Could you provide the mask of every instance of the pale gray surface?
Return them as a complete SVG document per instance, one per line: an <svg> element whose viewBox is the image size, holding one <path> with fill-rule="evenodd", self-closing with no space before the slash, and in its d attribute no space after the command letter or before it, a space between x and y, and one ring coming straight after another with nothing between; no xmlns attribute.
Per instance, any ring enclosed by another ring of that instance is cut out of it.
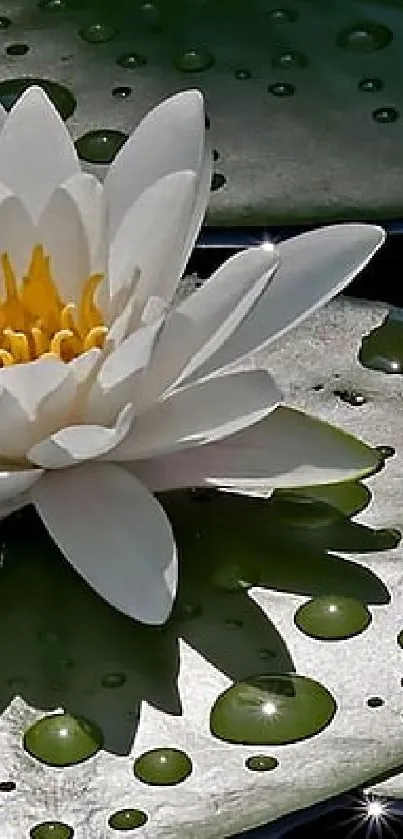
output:
<svg viewBox="0 0 403 839"><path fill-rule="evenodd" d="M143 704L139 729L129 756L117 756L103 752L80 766L59 770L41 766L23 752L20 737L28 724L41 715L41 709L32 709L16 698L0 720L0 778L15 778L18 789L3 796L0 812L1 839L23 839L34 822L57 817L74 826L76 839L110 839L117 834L106 826L109 813L124 806L138 806L149 812L149 824L134 833L143 839L223 839L240 830L268 821L360 784L403 763L402 715L403 701L403 654L395 639L403 624L403 579L402 548L353 559L373 571L384 582L393 596L390 605L372 605L373 622L361 636L331 644L310 639L297 630L292 620L296 608L308 598L254 588L252 596L261 605L285 641L297 672L318 679L333 692L339 709L330 727L310 740L282 747L257 749L279 757L279 766L274 772L259 775L248 772L243 765L251 747L231 746L212 739L209 733L209 711L214 698L231 682L182 641L179 687L184 715L174 718ZM403 377L392 377L362 369L356 361L361 335L383 321L385 306L342 300L332 303L285 339L271 352L267 363L285 392L287 401L333 422L373 444L392 444L398 453L370 483L374 496L371 506L357 518L371 526L403 526L402 396ZM194 761L194 773L185 783L173 788L149 788L133 778L132 759L145 749L165 745L185 748ZM333 393L334 387L357 389L369 398L363 407L353 407L340 401ZM366 706L366 699L373 694L385 698L384 706L372 709ZM396 779L387 792L400 791ZM114 722L117 729L125 724L119 715ZM324 383L322 392L313 391L312 386ZM76 650L68 648L67 653L74 658Z"/></svg>
<svg viewBox="0 0 403 839"><path fill-rule="evenodd" d="M338 218L397 218L403 214L403 118L389 124L374 123L372 111L387 106L403 112L402 74L403 70L403 9L389 0L336 0L325 4L319 0L291 0L284 3L266 0L172 0L152 3L141 0L66 0L67 10L42 11L35 0L6 0L0 14L9 16L13 25L0 32L0 73L2 79L37 75L66 85L77 96L77 109L69 123L76 138L95 127L131 131L143 115L160 100L184 88L198 87L204 92L211 121L211 141L221 154L215 168L228 179L225 187L212 194L208 221L213 224L241 225L323 221ZM395 36L387 48L363 52L349 51L338 46L337 37L343 29L364 21L389 27ZM188 48L208 49L214 56L215 64L204 72L183 73L175 65L175 57ZM105 22L116 29L116 35L106 43L87 44L77 33L82 26ZM309 63L304 67L274 67L277 56L292 51L303 52ZM146 66L129 70L114 63L120 54L133 51L147 56ZM294 23L274 23L269 10L289 6L299 15ZM362 93L356 88L361 78L380 77L385 87L378 93ZM278 82L292 83L296 91L292 97L279 97L268 93L268 86ZM31 49L23 56L6 56L5 49L10 44L23 42ZM122 101L110 95L114 86L132 86L132 95ZM240 82L234 75L242 67L249 68L253 77Z"/></svg>

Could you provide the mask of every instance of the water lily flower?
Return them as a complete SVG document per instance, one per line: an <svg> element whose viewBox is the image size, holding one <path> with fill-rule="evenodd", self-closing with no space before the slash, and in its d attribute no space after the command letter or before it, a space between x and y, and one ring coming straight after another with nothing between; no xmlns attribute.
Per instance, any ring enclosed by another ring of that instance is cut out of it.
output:
<svg viewBox="0 0 403 839"><path fill-rule="evenodd" d="M96 591L118 609L143 622L159 625L169 616L177 585L177 555L170 523L154 492L177 487L212 485L233 491L344 480L369 472L377 460L371 448L325 424L280 405L281 393L267 370L227 372L226 367L273 340L344 288L383 243L384 231L374 225L350 224L328 227L291 239L278 247L253 247L227 260L202 287L175 306L174 298L206 210L211 180L211 155L205 143L203 100L198 91L183 91L150 111L124 145L101 183L93 176L82 172L69 132L41 88L32 85L2 119L0 138L0 257L3 287L0 309L0 501L3 514L32 502L53 538L72 565Z"/></svg>

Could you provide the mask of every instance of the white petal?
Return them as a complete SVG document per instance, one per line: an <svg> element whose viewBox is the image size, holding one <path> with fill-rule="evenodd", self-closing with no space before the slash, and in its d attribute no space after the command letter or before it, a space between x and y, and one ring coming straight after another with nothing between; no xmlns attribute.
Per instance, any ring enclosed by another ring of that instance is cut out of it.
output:
<svg viewBox="0 0 403 839"><path fill-rule="evenodd" d="M141 273L136 289L136 303L140 315L148 296L158 296L168 301L172 298L183 269L182 254L187 232L188 221L193 208L196 185L196 174L190 171L183 171L169 174L146 189L125 216L111 245L109 269L111 301L124 285L131 280L135 267L139 268Z"/></svg>
<svg viewBox="0 0 403 839"><path fill-rule="evenodd" d="M109 221L110 227L110 240L116 232L125 214L142 192L159 179L170 173L186 169L198 172L202 164L204 144L204 107L201 92L194 90L186 90L164 101L150 112L145 117L117 155L106 176L104 184L110 209Z"/></svg>
<svg viewBox="0 0 403 839"><path fill-rule="evenodd" d="M27 269L35 240L34 235L34 227L25 208L19 199L12 195L4 185L0 183L0 254L8 253L12 267L19 281Z"/></svg>
<svg viewBox="0 0 403 839"><path fill-rule="evenodd" d="M7 117L0 134L0 181L10 188L23 202L35 222L37 221L54 190L62 183L80 170L77 155L68 131L55 108L41 88L37 86L31 86L22 95Z"/></svg>
<svg viewBox="0 0 403 839"><path fill-rule="evenodd" d="M156 345L142 393L143 405L149 404L179 377L183 379L205 361L231 335L265 289L276 269L278 257L275 251L269 252L260 247L239 252L228 260L196 291L192 294L169 315Z"/></svg>
<svg viewBox="0 0 403 839"><path fill-rule="evenodd" d="M291 408L280 406L261 422L219 442L193 450L131 464L130 468L153 492L184 487L209 485L228 490L267 497L274 488L285 488L341 482L355 479L371 472L378 462L380 454L359 440L328 424Z"/></svg>
<svg viewBox="0 0 403 839"><path fill-rule="evenodd" d="M44 437L49 435L69 421L76 393L76 385L74 377L69 374L68 366L51 359L0 369L0 458L17 459L23 458L28 450Z"/></svg>
<svg viewBox="0 0 403 839"><path fill-rule="evenodd" d="M236 373L217 377L176 392L167 400L155 406L138 417L128 437L113 453L114 460L125 461L154 457L160 454L204 444L222 438L258 421L268 414L281 401L281 395L272 378L266 371L256 370L255 371Z"/></svg>
<svg viewBox="0 0 403 839"><path fill-rule="evenodd" d="M19 495L28 491L39 479L43 473L43 469L11 469L3 467L0 467L0 505L9 500Z"/></svg>
<svg viewBox="0 0 403 839"><path fill-rule="evenodd" d="M143 327L134 332L107 357L89 393L85 413L85 421L105 425L109 424L123 405L133 401L137 409L136 398L136 391L137 385L149 363L152 353L156 338L162 326L163 317L154 323Z"/></svg>
<svg viewBox="0 0 403 839"><path fill-rule="evenodd" d="M84 461L93 459L112 451L128 434L134 415L133 405L127 405L121 412L113 428L91 425L76 425L64 428L33 446L27 454L28 461L36 465L48 469L60 469L76 465Z"/></svg>
<svg viewBox="0 0 403 839"><path fill-rule="evenodd" d="M32 491L35 506L56 543L73 566L98 593L115 607L131 617L149 624L162 624L168 616L176 593L177 577L177 554L169 521L156 499L128 472L112 464L86 464L76 468L60 472L48 472Z"/></svg>
<svg viewBox="0 0 403 839"><path fill-rule="evenodd" d="M79 385L86 384L96 369L102 357L102 351L97 348L92 348L69 362L69 372L71 372Z"/></svg>
<svg viewBox="0 0 403 839"><path fill-rule="evenodd" d="M196 194L190 223L188 226L187 236L182 254L182 265L180 273L183 274L199 234L207 208L211 192L211 184L213 169L213 163L212 152L209 145L205 149L202 164L198 174L196 188Z"/></svg>
<svg viewBox="0 0 403 839"><path fill-rule="evenodd" d="M106 205L103 187L99 181L93 176L82 172L71 178L63 184L63 189L69 194L76 204L84 229L85 229L90 250L91 267L90 273L104 273L107 265L107 232Z"/></svg>
<svg viewBox="0 0 403 839"><path fill-rule="evenodd" d="M384 241L386 233L379 227L367 224L349 223L326 227L305 233L281 243L278 247L280 263L274 280L249 315L225 344L197 372L197 376L204 376L246 356L250 353L265 346L297 324L344 289L365 266Z"/></svg>
<svg viewBox="0 0 403 839"><path fill-rule="evenodd" d="M90 245L77 206L74 200L64 188L60 187L52 195L40 219L37 231L38 241L44 246L46 254L50 256L51 275L58 289L60 296L64 303L73 302L79 304L84 284L91 272Z"/></svg>

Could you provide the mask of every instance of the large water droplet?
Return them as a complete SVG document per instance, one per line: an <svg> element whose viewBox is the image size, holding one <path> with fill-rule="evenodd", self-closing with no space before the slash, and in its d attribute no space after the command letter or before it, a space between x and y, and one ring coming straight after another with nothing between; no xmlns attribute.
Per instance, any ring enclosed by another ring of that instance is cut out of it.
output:
<svg viewBox="0 0 403 839"><path fill-rule="evenodd" d="M88 132L80 137L76 143L77 152L80 158L92 163L101 164L107 164L111 163L118 152L127 139L127 135L120 131L112 129L99 129Z"/></svg>
<svg viewBox="0 0 403 839"><path fill-rule="evenodd" d="M121 831L132 830L141 827L146 823L148 819L147 815L144 811L136 809L123 809L112 814L108 820L108 825L113 829Z"/></svg>
<svg viewBox="0 0 403 839"><path fill-rule="evenodd" d="M180 750L172 748L157 748L144 753L140 757L136 759L134 766L134 773L137 778L145 783L152 785L174 785L183 781L191 774L192 768L192 762L186 753Z"/></svg>
<svg viewBox="0 0 403 839"><path fill-rule="evenodd" d="M304 53L297 51L288 50L279 54L273 58L272 62L273 66L277 67L286 68L303 68L307 66L309 62L307 57Z"/></svg>
<svg viewBox="0 0 403 839"><path fill-rule="evenodd" d="M116 62L118 65L127 69L134 69L145 66L147 64L147 60L145 56L137 53L127 53L119 56L116 60Z"/></svg>
<svg viewBox="0 0 403 839"><path fill-rule="evenodd" d="M142 19L145 24L149 27L153 29L161 29L160 15L158 10L154 3L150 2L144 2L140 9Z"/></svg>
<svg viewBox="0 0 403 839"><path fill-rule="evenodd" d="M8 111L27 88L33 85L37 85L41 87L50 99L63 119L69 118L74 112L76 105L76 100L72 93L65 86L47 79L37 78L20 77L6 80L0 82L0 102Z"/></svg>
<svg viewBox="0 0 403 839"><path fill-rule="evenodd" d="M220 695L212 707L210 718L211 733L218 738L233 743L256 745L277 745L296 742L312 736L320 731L330 723L336 711L336 702L328 690L319 683L309 678L293 674L255 676L235 684Z"/></svg>
<svg viewBox="0 0 403 839"><path fill-rule="evenodd" d="M245 765L248 769L252 771L259 772L270 771L274 769L278 766L278 761L275 757L261 754L249 756L245 761Z"/></svg>
<svg viewBox="0 0 403 839"><path fill-rule="evenodd" d="M391 42L393 38L393 32L386 26L375 22L367 21L363 21L342 30L337 37L337 42L338 46L351 51L363 53L372 52L387 47Z"/></svg>
<svg viewBox="0 0 403 839"><path fill-rule="evenodd" d="M363 337L359 354L359 360L362 365L370 369L378 370L390 374L396 373L401 374L403 371L403 322L401 317L392 311L387 316L382 324Z"/></svg>
<svg viewBox="0 0 403 839"><path fill-rule="evenodd" d="M110 688L120 688L126 683L127 679L126 675L124 673L116 672L112 672L107 674L102 678L101 683L103 687Z"/></svg>
<svg viewBox="0 0 403 839"><path fill-rule="evenodd" d="M288 23L295 22L298 18L298 13L296 10L289 8L276 8L268 11L268 15L267 16L269 20L278 23Z"/></svg>
<svg viewBox="0 0 403 839"><path fill-rule="evenodd" d="M335 640L348 638L357 635L366 629L371 622L372 616L365 604L360 601L348 597L327 595L315 598L302 605L295 614L294 619L295 623L302 632L314 638L325 640Z"/></svg>
<svg viewBox="0 0 403 839"><path fill-rule="evenodd" d="M214 172L212 176L211 185L211 191L215 191L219 190L224 187L226 183L226 179L224 175L222 173Z"/></svg>
<svg viewBox="0 0 403 839"><path fill-rule="evenodd" d="M89 43L97 44L100 43L105 43L113 39L117 34L117 30L108 24L99 22L97 22L83 28L79 31L81 38Z"/></svg>
<svg viewBox="0 0 403 839"><path fill-rule="evenodd" d="M368 697L367 704L370 708L374 708L381 707L384 705L384 700L380 697L378 696L374 696L369 698Z"/></svg>
<svg viewBox="0 0 403 839"><path fill-rule="evenodd" d="M382 107L374 110L372 115L375 122L382 123L392 123L398 120L399 116L399 113L396 108L392 107Z"/></svg>
<svg viewBox="0 0 403 839"><path fill-rule="evenodd" d="M284 98L292 96L295 92L295 88L292 84L285 82L277 82L268 86L268 92L275 96L280 98Z"/></svg>
<svg viewBox="0 0 403 839"><path fill-rule="evenodd" d="M191 49L186 49L176 56L175 63L178 69L184 72L198 72L208 70L214 63L214 56L207 50L199 48L189 48Z"/></svg>
<svg viewBox="0 0 403 839"><path fill-rule="evenodd" d="M401 630L397 637L397 642L400 647L403 648L403 630Z"/></svg>
<svg viewBox="0 0 403 839"><path fill-rule="evenodd" d="M380 91L384 88L384 83L382 79L375 77L370 78L365 78L361 80L358 84L358 89L362 92L375 93Z"/></svg>
<svg viewBox="0 0 403 839"><path fill-rule="evenodd" d="M10 25L11 27L12 21L8 17L4 16L0 16L0 29L4 29L2 30L9 28Z"/></svg>
<svg viewBox="0 0 403 839"><path fill-rule="evenodd" d="M43 718L34 723L26 732L24 738L24 747L31 755L43 763L54 766L69 766L83 761L95 755L103 745L102 733L94 724L81 718L62 713L58 713Z"/></svg>
<svg viewBox="0 0 403 839"><path fill-rule="evenodd" d="M31 829L30 834L31 839L72 839L74 832L71 827L64 823L53 821L49 821L38 824Z"/></svg>

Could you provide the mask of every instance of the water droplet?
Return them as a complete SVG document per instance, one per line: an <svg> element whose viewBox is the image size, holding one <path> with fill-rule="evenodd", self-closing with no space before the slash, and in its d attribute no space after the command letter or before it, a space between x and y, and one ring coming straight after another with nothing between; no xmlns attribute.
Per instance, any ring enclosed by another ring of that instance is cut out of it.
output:
<svg viewBox="0 0 403 839"><path fill-rule="evenodd" d="M233 591L241 589L247 589L258 584L259 576L259 570L252 568L250 564L245 561L244 563L240 562L224 565L215 569L212 574L211 581L216 587L227 591Z"/></svg>
<svg viewBox="0 0 403 839"><path fill-rule="evenodd" d="M259 657L263 660L267 660L272 659L276 657L276 652L272 650L269 648L261 648L258 653Z"/></svg>
<svg viewBox="0 0 403 839"><path fill-rule="evenodd" d="M12 23L11 19L5 16L0 16L0 29L6 29L10 27Z"/></svg>
<svg viewBox="0 0 403 839"><path fill-rule="evenodd" d="M295 92L295 88L292 84L285 82L277 82L268 86L268 92L277 97L288 97L292 96Z"/></svg>
<svg viewBox="0 0 403 839"><path fill-rule="evenodd" d="M38 720L26 732L24 738L24 748L34 757L43 763L54 766L67 766L82 762L96 754L103 745L102 735L99 729L92 723L80 717L74 717L68 714L58 713Z"/></svg>
<svg viewBox="0 0 403 839"><path fill-rule="evenodd" d="M379 445L374 448L379 452L382 457L387 459L395 455L395 450L393 446L387 445Z"/></svg>
<svg viewBox="0 0 403 839"><path fill-rule="evenodd" d="M337 42L338 46L347 50L362 53L372 52L387 47L391 42L393 38L393 33L387 26L377 23L369 21L364 21L348 27L342 30L337 37Z"/></svg>
<svg viewBox="0 0 403 839"><path fill-rule="evenodd" d="M241 619L233 618L229 618L225 620L225 627L231 630L237 630L242 628L243 626L243 622Z"/></svg>
<svg viewBox="0 0 403 839"><path fill-rule="evenodd" d="M10 792L15 790L16 788L16 783L12 781L4 781L0 782L0 792Z"/></svg>
<svg viewBox="0 0 403 839"><path fill-rule="evenodd" d="M403 687L403 678L402 676L400 683L401 687Z"/></svg>
<svg viewBox="0 0 403 839"><path fill-rule="evenodd" d="M382 79L375 77L371 78L365 78L361 80L358 84L358 89L362 92L366 92L373 93L381 91L384 87L384 83Z"/></svg>
<svg viewBox="0 0 403 839"><path fill-rule="evenodd" d="M399 112L393 107L382 107L374 110L372 115L374 120L379 123L392 123L398 120L399 116Z"/></svg>
<svg viewBox="0 0 403 839"><path fill-rule="evenodd" d="M235 71L235 78L239 80L247 80L251 78L252 74L248 67L243 67L239 68Z"/></svg>
<svg viewBox="0 0 403 839"><path fill-rule="evenodd" d="M381 325L377 327L367 335L363 337L358 357L362 365L370 369L378 370L390 374L396 373L400 375L403 371L403 322L391 312L387 316Z"/></svg>
<svg viewBox="0 0 403 839"><path fill-rule="evenodd" d="M184 72L200 72L209 69L214 63L214 57L210 52L204 49L192 48L182 51L175 59L175 63L178 69Z"/></svg>
<svg viewBox="0 0 403 839"><path fill-rule="evenodd" d="M143 20L146 25L154 29L158 29L161 28L159 11L156 6L151 2L144 2L140 9L141 15Z"/></svg>
<svg viewBox="0 0 403 839"><path fill-rule="evenodd" d="M212 176L211 185L211 189L212 191L216 191L220 189L225 186L226 182L226 180L225 176L221 173L215 172Z"/></svg>
<svg viewBox="0 0 403 839"><path fill-rule="evenodd" d="M6 53L11 56L21 56L26 54L29 50L29 45L22 43L14 43L16 44L11 44L6 47Z"/></svg>
<svg viewBox="0 0 403 839"><path fill-rule="evenodd" d="M336 710L335 700L326 688L312 679L294 674L280 674L276 675L259 675L234 684L219 696L213 706L210 717L210 727L213 735L224 741L249 745L277 745L295 742L312 736L326 727L332 719Z"/></svg>
<svg viewBox="0 0 403 839"><path fill-rule="evenodd" d="M114 813L109 817L108 824L112 829L123 831L127 830L131 830L142 826L146 823L148 819L147 815L144 811L136 809L124 809Z"/></svg>
<svg viewBox="0 0 403 839"><path fill-rule="evenodd" d="M325 390L324 389L324 385L322 384L315 384L312 389L317 392Z"/></svg>
<svg viewBox="0 0 403 839"><path fill-rule="evenodd" d="M199 617L202 612L201 604L196 602L187 602L178 604L177 615L179 619L183 620L187 620Z"/></svg>
<svg viewBox="0 0 403 839"><path fill-rule="evenodd" d="M30 834L31 839L72 839L74 832L72 828L66 824L54 821L49 821L38 824L31 829Z"/></svg>
<svg viewBox="0 0 403 839"><path fill-rule="evenodd" d="M249 770L254 771L260 772L265 771L270 771L274 769L278 766L278 761L275 757L261 754L257 754L249 757L245 761L245 765Z"/></svg>
<svg viewBox="0 0 403 839"><path fill-rule="evenodd" d="M108 24L98 22L85 27L78 32L81 38L89 43L97 44L100 43L105 43L113 39L117 34L117 30Z"/></svg>
<svg viewBox="0 0 403 839"><path fill-rule="evenodd" d="M72 93L64 86L50 80L39 78L20 77L6 80L0 82L0 103L9 111L25 90L32 85L37 85L41 87L48 96L58 111L61 117L66 120L72 115L76 107L76 101Z"/></svg>
<svg viewBox="0 0 403 839"><path fill-rule="evenodd" d="M50 12L57 11L61 11L66 9L68 5L68 0L39 0L38 7L44 11L48 11Z"/></svg>
<svg viewBox="0 0 403 839"><path fill-rule="evenodd" d="M152 785L172 785L177 784L183 781L191 774L192 768L192 762L186 753L180 750L172 748L157 748L144 753L134 762L134 773L137 778L145 783Z"/></svg>
<svg viewBox="0 0 403 839"><path fill-rule="evenodd" d="M360 601L348 597L327 595L315 598L302 605L295 613L294 620L299 629L307 635L321 640L335 640L348 638L357 635L366 629L370 623L372 618L367 606Z"/></svg>
<svg viewBox="0 0 403 839"><path fill-rule="evenodd" d="M119 688L123 686L127 681L127 677L124 673L116 672L107 674L102 678L101 683L103 687L110 688Z"/></svg>
<svg viewBox="0 0 403 839"><path fill-rule="evenodd" d="M272 21L277 23L288 23L295 22L298 18L298 14L296 10L288 8L277 8L268 11L268 18Z"/></svg>
<svg viewBox="0 0 403 839"><path fill-rule="evenodd" d="M342 401L353 406L360 406L366 403L366 398L361 393L351 390L334 390L334 395L338 396Z"/></svg>
<svg viewBox="0 0 403 839"><path fill-rule="evenodd" d="M112 95L116 98L121 99L125 99L130 96L132 92L132 88L128 86L120 86L113 88L112 93Z"/></svg>
<svg viewBox="0 0 403 839"><path fill-rule="evenodd" d="M127 139L127 135L120 131L112 129L97 129L89 132L83 135L77 140L76 145L77 151L80 158L92 163L103 164L107 164L111 163L118 152Z"/></svg>
<svg viewBox="0 0 403 839"><path fill-rule="evenodd" d="M272 63L274 67L289 68L303 68L307 66L309 62L307 57L304 53L297 51L292 51L290 50L277 55L273 58Z"/></svg>
<svg viewBox="0 0 403 839"><path fill-rule="evenodd" d="M220 155L217 149L213 149L213 153L212 151L213 156L213 160L216 161L220 158Z"/></svg>
<svg viewBox="0 0 403 839"><path fill-rule="evenodd" d="M380 707L384 704L384 700L380 697L376 696L372 697L369 697L367 701L367 705L372 708Z"/></svg>
<svg viewBox="0 0 403 839"><path fill-rule="evenodd" d="M397 642L400 647L403 648L403 630L402 630L397 637Z"/></svg>
<svg viewBox="0 0 403 839"><path fill-rule="evenodd" d="M211 122L209 117L206 113L205 115L205 126L206 130L210 129L211 125Z"/></svg>
<svg viewBox="0 0 403 839"><path fill-rule="evenodd" d="M116 63L120 66L129 69L134 69L145 66L147 64L147 60L145 56L137 53L127 53L123 54L116 59Z"/></svg>

